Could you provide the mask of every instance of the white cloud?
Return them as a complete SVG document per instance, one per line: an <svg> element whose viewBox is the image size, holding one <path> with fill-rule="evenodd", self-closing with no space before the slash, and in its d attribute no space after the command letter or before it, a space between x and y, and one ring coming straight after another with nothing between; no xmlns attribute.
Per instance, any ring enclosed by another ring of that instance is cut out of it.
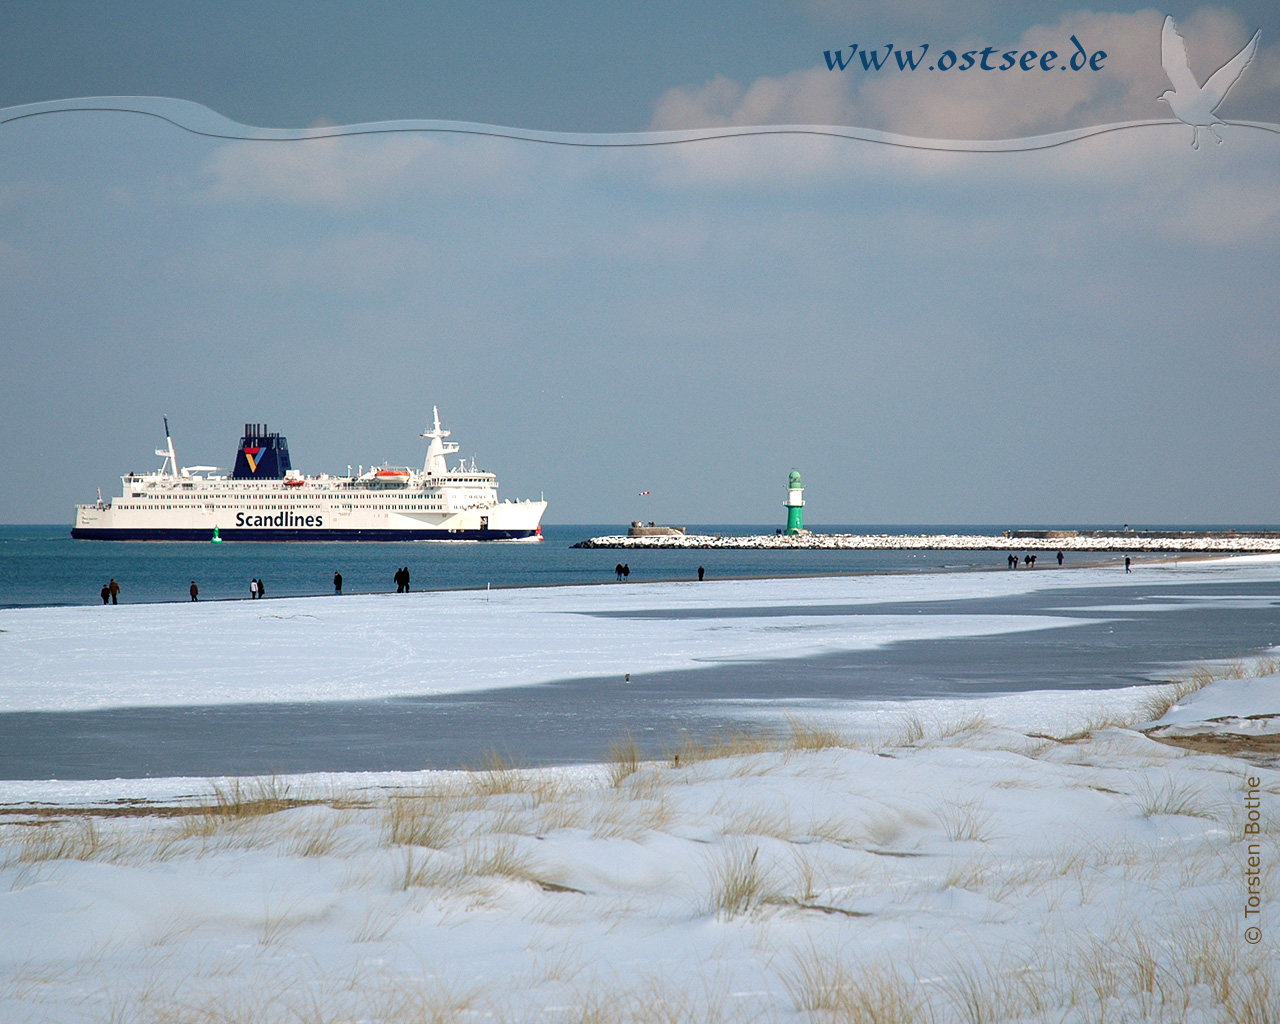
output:
<svg viewBox="0 0 1280 1024"><path fill-rule="evenodd" d="M303 202L331 203L348 200L387 187L425 154L426 139L398 136L385 139L322 138L296 141L251 141L231 143L220 148L209 161L208 172L214 178L213 193L222 198L249 199L275 198Z"/></svg>
<svg viewBox="0 0 1280 1024"><path fill-rule="evenodd" d="M669 90L659 101L650 127L654 130L772 124L849 124L856 115L857 107L848 94L846 80L840 75L815 68L791 73L780 77L761 77L746 88L720 75L699 88Z"/></svg>
<svg viewBox="0 0 1280 1024"><path fill-rule="evenodd" d="M353 135L290 141L238 141L220 147L209 160L205 172L212 182L209 192L213 197L240 201L273 200L309 204L349 206L384 200L389 194L422 187L446 193L508 191L525 180L522 146L505 140L470 137L443 137L423 132L386 135Z"/></svg>

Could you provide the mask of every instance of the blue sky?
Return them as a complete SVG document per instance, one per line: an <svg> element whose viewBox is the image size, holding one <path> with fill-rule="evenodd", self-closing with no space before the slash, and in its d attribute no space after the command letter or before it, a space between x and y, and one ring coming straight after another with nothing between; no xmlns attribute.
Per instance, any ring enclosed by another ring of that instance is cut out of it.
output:
<svg viewBox="0 0 1280 1024"><path fill-rule="evenodd" d="M167 412L183 463L228 464L244 421L266 421L289 436L296 466L308 471L422 459L421 432L435 403L468 457L498 473L507 497L547 495L549 522L623 522L641 513L636 492L653 491L651 515L675 522L780 522L787 470L804 471L811 523L1276 522L1275 403L1280 136L1237 127L1195 153L1183 125L1133 130L1035 154L927 154L811 137L723 140L664 150L569 150L506 140L412 134L271 144L202 139L133 115L63 114L0 126L0 299L6 310L0 390L0 522L70 521L72 502L114 492L120 472L151 467ZM635 60L598 90L583 89L590 40L609 35L601 15L565 8L560 22L497 6L433 22L425 52L472 53L507 14L533 57L469 91L432 65L416 81L436 99L413 110L403 38L408 9L387 4L356 33L347 8L322 6L307 25L267 22L271 39L291 29L300 52L333 55L344 25L363 68L315 66L289 58L231 82L226 67L262 69L270 47L201 4L138 35L129 73L100 30L98 8L69 8L87 22L61 40L24 5L30 69L24 78L3 61L4 104L38 100L82 83L85 92L164 90L249 123L279 126L394 116L469 118L534 127L625 130L833 115L874 128L955 127L955 137L996 137L1134 116L1160 79L1157 12L1019 10L1008 22L989 4L969 22L927 17L927 3L870 12L895 31L1029 41L1074 26L1135 57L1069 101L1039 81L1013 95L982 82L962 94L912 82L826 84L811 62L845 12L820 5L744 7L737 57L690 43L690 35L730 21L703 8L659 9L651 23L611 23L635 43ZM1229 58L1257 24L1246 8L1182 11L1193 64ZM1227 116L1273 121L1266 29L1254 87ZM219 37L217 69L177 66L173 43ZM394 35L381 67L371 56Z"/></svg>

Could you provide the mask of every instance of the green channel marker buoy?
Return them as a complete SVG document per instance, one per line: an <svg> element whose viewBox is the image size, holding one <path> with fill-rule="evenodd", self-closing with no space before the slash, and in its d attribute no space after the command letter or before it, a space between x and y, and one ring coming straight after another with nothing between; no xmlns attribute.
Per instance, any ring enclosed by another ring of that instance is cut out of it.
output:
<svg viewBox="0 0 1280 1024"><path fill-rule="evenodd" d="M784 506L789 511L785 533L791 535L805 532L802 520L802 510L804 505L801 475L798 470L792 470L789 476L787 501Z"/></svg>
<svg viewBox="0 0 1280 1024"><path fill-rule="evenodd" d="M222 543L222 539L220 536L219 528L216 525L211 538L211 543L217 544Z"/></svg>

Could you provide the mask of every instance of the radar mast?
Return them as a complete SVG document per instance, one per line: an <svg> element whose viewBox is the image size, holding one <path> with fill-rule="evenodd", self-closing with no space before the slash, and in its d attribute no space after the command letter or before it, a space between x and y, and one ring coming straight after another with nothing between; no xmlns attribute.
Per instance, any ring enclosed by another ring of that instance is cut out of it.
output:
<svg viewBox="0 0 1280 1024"><path fill-rule="evenodd" d="M451 432L442 429L437 407L433 406L434 428L421 434L420 437L430 440L423 471L427 476L445 476L448 472L445 455L457 453L461 448L457 443L444 442L444 438L449 436Z"/></svg>
<svg viewBox="0 0 1280 1024"><path fill-rule="evenodd" d="M156 449L155 454L164 458L162 465L158 471L158 475L168 475L176 479L178 475L175 451L167 420L166 414L164 420L167 447L163 449Z"/></svg>

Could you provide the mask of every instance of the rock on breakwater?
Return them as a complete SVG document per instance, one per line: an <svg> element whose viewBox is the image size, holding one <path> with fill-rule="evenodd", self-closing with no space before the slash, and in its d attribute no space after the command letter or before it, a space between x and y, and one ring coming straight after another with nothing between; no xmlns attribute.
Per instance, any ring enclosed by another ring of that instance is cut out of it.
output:
<svg viewBox="0 0 1280 1024"><path fill-rule="evenodd" d="M1280 553L1280 533L1231 533L1164 534L1106 534L1081 533L1044 536L996 536L949 534L923 535L861 534L821 534L732 536L704 535L634 537L616 535L595 537L574 544L574 548L775 549L821 549L1067 551L1242 553Z"/></svg>

